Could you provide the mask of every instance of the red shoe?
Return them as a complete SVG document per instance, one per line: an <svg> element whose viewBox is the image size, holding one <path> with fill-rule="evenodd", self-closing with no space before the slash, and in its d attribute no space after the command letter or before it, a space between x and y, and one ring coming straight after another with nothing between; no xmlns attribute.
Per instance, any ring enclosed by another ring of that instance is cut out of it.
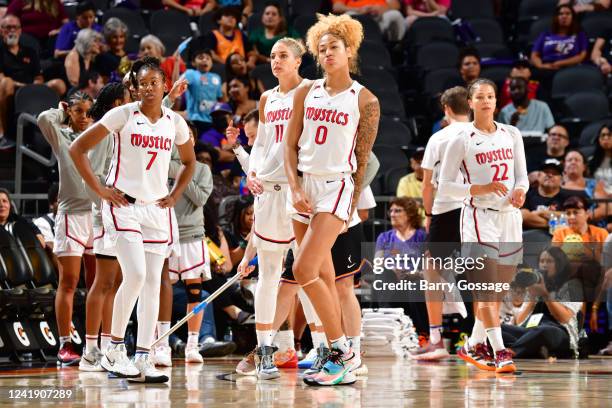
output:
<svg viewBox="0 0 612 408"><path fill-rule="evenodd" d="M65 342L58 352L57 357L60 362L63 366L70 366L79 363L81 356L75 352L73 344L70 342Z"/></svg>
<svg viewBox="0 0 612 408"><path fill-rule="evenodd" d="M494 362L492 358L489 353L488 348L485 344L481 343L477 344L474 348L469 348L467 340L463 346L457 350L457 356L468 363L469 363L484 371L496 371L496 367Z"/></svg>
<svg viewBox="0 0 612 408"><path fill-rule="evenodd" d="M277 368L298 368L298 359L297 354L295 350L290 348L283 352L277 351L274 355L274 363Z"/></svg>
<svg viewBox="0 0 612 408"><path fill-rule="evenodd" d="M512 359L512 353L507 349L503 349L496 353L495 361L496 373L512 373L516 371L516 367Z"/></svg>

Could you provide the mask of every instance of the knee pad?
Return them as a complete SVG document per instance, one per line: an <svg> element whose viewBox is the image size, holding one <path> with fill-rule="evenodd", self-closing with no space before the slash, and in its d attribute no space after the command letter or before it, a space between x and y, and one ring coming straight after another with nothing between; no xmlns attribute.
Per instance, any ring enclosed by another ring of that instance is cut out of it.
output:
<svg viewBox="0 0 612 408"><path fill-rule="evenodd" d="M187 303L197 303L201 302L201 293L202 287L201 283L192 283L185 286L186 291Z"/></svg>

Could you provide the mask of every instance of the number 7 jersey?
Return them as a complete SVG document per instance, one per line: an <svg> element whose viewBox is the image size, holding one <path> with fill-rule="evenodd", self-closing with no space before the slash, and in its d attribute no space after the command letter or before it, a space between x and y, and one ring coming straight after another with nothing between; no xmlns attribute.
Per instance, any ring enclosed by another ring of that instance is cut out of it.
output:
<svg viewBox="0 0 612 408"><path fill-rule="evenodd" d="M364 87L356 81L347 89L333 96L329 95L324 87L324 79L319 79L314 82L305 99L304 104L303 130L299 140L298 169L303 172L318 175L329 175L343 173L354 173L357 168L356 158L354 152L358 127L360 118L359 103L359 93Z"/></svg>

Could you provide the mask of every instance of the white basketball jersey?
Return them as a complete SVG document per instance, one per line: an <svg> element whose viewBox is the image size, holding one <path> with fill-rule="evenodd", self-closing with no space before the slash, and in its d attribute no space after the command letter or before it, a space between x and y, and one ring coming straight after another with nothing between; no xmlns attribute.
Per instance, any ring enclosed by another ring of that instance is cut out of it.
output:
<svg viewBox="0 0 612 408"><path fill-rule="evenodd" d="M354 150L360 117L359 104L359 93L364 87L355 80L347 90L333 96L329 95L324 87L324 79L319 79L314 82L305 99L304 106L303 130L299 141L298 170L315 175L328 175L342 173L352 173L356 171L357 165Z"/></svg>
<svg viewBox="0 0 612 408"><path fill-rule="evenodd" d="M256 143L261 150L258 150L258 158L259 164L257 168L257 177L263 181L287 183L287 179L284 168L284 136L288 127L288 123L293 111L293 98L297 87L284 94L280 92L278 85L268 93L264 109L265 123L259 125L264 127L265 131L259 133Z"/></svg>
<svg viewBox="0 0 612 408"><path fill-rule="evenodd" d="M167 181L172 148L175 143L180 145L186 143L189 139L189 131L184 119L168 108L162 107L162 116L153 125L146 116L139 111L139 101L111 109L99 122L114 134L113 156L106 183L137 199L150 203L162 198L168 194Z"/></svg>
<svg viewBox="0 0 612 408"><path fill-rule="evenodd" d="M459 137L463 138L465 149L465 155L461 165L461 171L466 180L470 184L484 185L496 181L502 182L509 190L508 195L504 197L500 197L493 193L471 198L464 203L474 207L483 208L502 209L510 207L509 196L515 188L521 186L527 191L528 185L523 185L527 179L525 160L522 138L519 131L515 127L495 122L497 129L493 134L483 133L471 124L464 128Z"/></svg>

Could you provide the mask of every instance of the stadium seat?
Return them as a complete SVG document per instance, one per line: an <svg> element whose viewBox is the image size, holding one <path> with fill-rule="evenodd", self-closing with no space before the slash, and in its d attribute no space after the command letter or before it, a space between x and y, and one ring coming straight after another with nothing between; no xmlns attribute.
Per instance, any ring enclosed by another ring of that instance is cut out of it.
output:
<svg viewBox="0 0 612 408"><path fill-rule="evenodd" d="M546 230L536 229L532 229L523 231L523 262L533 268L539 268L538 260L541 252L550 246L551 237Z"/></svg>
<svg viewBox="0 0 612 408"><path fill-rule="evenodd" d="M215 12L207 12L209 13L202 14L199 18L198 22L198 26L201 36L217 28L217 24L215 20Z"/></svg>
<svg viewBox="0 0 612 408"><path fill-rule="evenodd" d="M481 73L481 77L486 78L496 83L497 86L500 87L508 76L510 72L511 68L507 66L489 66L483 68Z"/></svg>
<svg viewBox="0 0 612 408"><path fill-rule="evenodd" d="M379 124L377 137L375 141L375 145L386 145L407 149L412 140L412 133L409 128L402 123L399 119L381 116ZM383 162L386 158L382 157Z"/></svg>
<svg viewBox="0 0 612 408"><path fill-rule="evenodd" d="M528 18L536 16L541 17L552 17L555 11L556 6L558 2L557 0L521 0L519 6L518 15L519 19L522 18Z"/></svg>
<svg viewBox="0 0 612 408"><path fill-rule="evenodd" d="M459 81L461 78L456 68L440 68L427 73L425 77L424 83L423 90L427 95L431 96L435 96L443 92L445 89L446 84L455 79Z"/></svg>
<svg viewBox="0 0 612 408"><path fill-rule="evenodd" d="M451 4L450 11L453 18L468 18L473 17L494 18L493 2L490 0L453 0Z"/></svg>
<svg viewBox="0 0 612 408"><path fill-rule="evenodd" d="M298 15L293 22L293 26L296 31L300 34L302 38L305 38L309 28L316 23L317 19L316 15L312 14L306 15ZM310 3L308 2L298 2L299 4L306 3Z"/></svg>
<svg viewBox="0 0 612 408"><path fill-rule="evenodd" d="M423 17L416 20L409 30L408 33L408 40L411 45L417 47L436 41L442 41L455 42L455 35L452 27L448 20L436 17Z"/></svg>
<svg viewBox="0 0 612 408"><path fill-rule="evenodd" d="M97 13L102 13L109 9L109 0L92 0L92 1L95 6L97 10Z"/></svg>
<svg viewBox="0 0 612 408"><path fill-rule="evenodd" d="M406 169L409 162L406 155L398 146L394 145L390 145L376 144L376 141L372 150L379 159L380 163L380 172L383 173L392 168L404 166Z"/></svg>
<svg viewBox="0 0 612 408"><path fill-rule="evenodd" d="M21 113L28 113L34 116L51 107L57 107L59 102L59 98L55 92L45 85L32 84L19 88L15 94L15 103L14 101L15 113L17 116Z"/></svg>
<svg viewBox="0 0 612 408"><path fill-rule="evenodd" d="M506 60L513 60L514 56L512 52L508 47L503 44L497 43L476 43L472 45L478 51L484 63L487 59Z"/></svg>
<svg viewBox="0 0 612 408"><path fill-rule="evenodd" d="M100 21L100 24L104 24L109 18L114 17L118 18L128 26L130 35L137 38L141 38L149 33L143 18L138 12L124 8L119 8L115 7L105 11Z"/></svg>
<svg viewBox="0 0 612 408"><path fill-rule="evenodd" d="M375 42L374 41L364 40L359 50L359 56L360 66L365 67L386 67L390 68L392 66L390 54L384 44Z"/></svg>
<svg viewBox="0 0 612 408"><path fill-rule="evenodd" d="M166 38L173 37L181 37L184 39L192 35L192 31L190 27L190 18L185 13L175 10L159 10L152 13L150 21L151 33L161 38L162 36ZM167 49L171 48L174 53L174 50L172 47L164 43Z"/></svg>
<svg viewBox="0 0 612 408"><path fill-rule="evenodd" d="M446 42L433 42L423 46L418 49L416 57L416 65L423 69L425 71L432 71L436 69L453 67L456 65L459 51L456 45Z"/></svg>
<svg viewBox="0 0 612 408"><path fill-rule="evenodd" d="M364 33L364 37L369 41L373 41L380 42L382 45L382 40L383 36L379 26L377 22L373 18L368 15L358 15L353 17L361 22L363 27Z"/></svg>
<svg viewBox="0 0 612 408"><path fill-rule="evenodd" d="M321 10L321 6L322 0L309 0L307 1L291 1L291 15L295 16L299 16L314 15Z"/></svg>
<svg viewBox="0 0 612 408"><path fill-rule="evenodd" d="M584 147L588 147L593 146L596 142L598 135L599 131L603 125L612 126L612 118L595 121L590 123L584 127L580 135L579 146Z"/></svg>
<svg viewBox="0 0 612 408"><path fill-rule="evenodd" d="M381 109L381 115L391 117L397 118L401 120L405 120L406 116L405 108L403 103L401 94L395 90L380 90L373 93L377 96L379 101Z"/></svg>
<svg viewBox="0 0 612 408"><path fill-rule="evenodd" d="M505 44L503 31L501 26L495 19L487 18L470 18L469 22L473 30L477 35L483 43L500 44Z"/></svg>
<svg viewBox="0 0 612 408"><path fill-rule="evenodd" d="M400 166L398 167L392 168L386 171L384 174L383 192L387 195L394 196L397 191L397 187L401 178L408 174L410 170L405 166Z"/></svg>
<svg viewBox="0 0 612 408"><path fill-rule="evenodd" d="M555 99L561 99L578 92L592 90L601 90L604 86L604 79L599 69L593 66L587 65L580 65L576 66L568 67L558 71L555 75L552 82L551 96Z"/></svg>
<svg viewBox="0 0 612 408"><path fill-rule="evenodd" d="M393 91L398 92L398 86L395 77L385 69L380 67L362 66L358 80L370 90L376 94L376 91Z"/></svg>
<svg viewBox="0 0 612 408"><path fill-rule="evenodd" d="M606 37L608 34L608 30L612 29L612 12L596 12L592 13L588 13L582 18L581 25L588 38L592 41L599 37Z"/></svg>
<svg viewBox="0 0 612 408"><path fill-rule="evenodd" d="M570 123L579 121L584 122L590 122L600 120L609 116L610 113L608 100L605 94L601 91L595 90L579 92L567 97L564 102L567 111L567 115L562 121L562 123Z"/></svg>
<svg viewBox="0 0 612 408"><path fill-rule="evenodd" d="M548 19L542 19L534 22L530 25L527 37L526 38L526 42L529 48L529 51L531 51L531 48L540 35L541 34L551 29L551 21Z"/></svg>
<svg viewBox="0 0 612 408"><path fill-rule="evenodd" d="M301 76L308 79L314 80L322 77L322 73L319 67L315 64L311 64L304 66L300 67L299 71Z"/></svg>
<svg viewBox="0 0 612 408"><path fill-rule="evenodd" d="M375 218L373 219L368 219L363 223L363 227L367 242L376 242L377 237L382 233L392 229L390 221L386 219L381 219Z"/></svg>
<svg viewBox="0 0 612 408"><path fill-rule="evenodd" d="M273 75L272 70L270 64L260 64L255 67L251 73L252 77L261 81L266 89L270 89L278 85L278 79Z"/></svg>

